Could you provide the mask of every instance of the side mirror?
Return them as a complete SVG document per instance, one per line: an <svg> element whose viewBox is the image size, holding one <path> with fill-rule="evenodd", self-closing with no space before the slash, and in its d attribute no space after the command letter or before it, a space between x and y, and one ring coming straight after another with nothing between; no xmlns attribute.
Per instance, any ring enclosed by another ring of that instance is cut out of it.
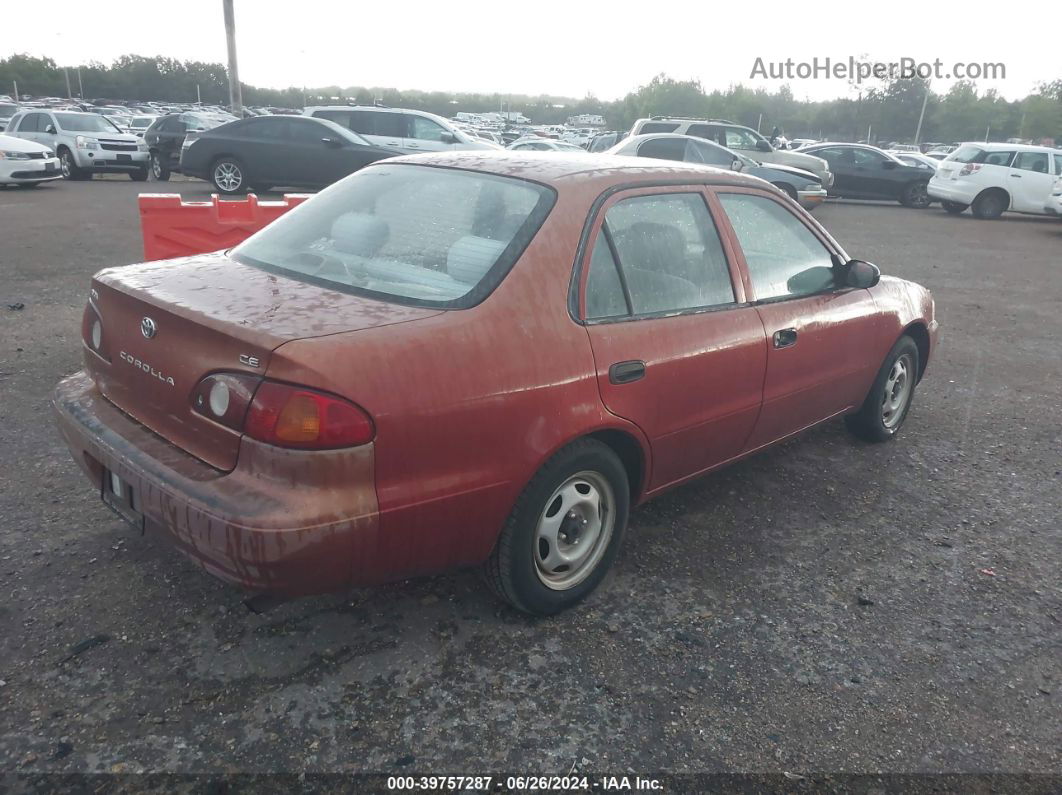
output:
<svg viewBox="0 0 1062 795"><path fill-rule="evenodd" d="M887 160L882 163L882 168L886 170L891 170L896 168L897 164L895 161Z"/></svg>
<svg viewBox="0 0 1062 795"><path fill-rule="evenodd" d="M731 170L738 172L742 171L744 166L742 161L738 159L733 159L731 166Z"/></svg>
<svg viewBox="0 0 1062 795"><path fill-rule="evenodd" d="M454 144L459 142L457 136L452 133L448 132L443 132L440 137L440 139L443 143L450 144Z"/></svg>
<svg viewBox="0 0 1062 795"><path fill-rule="evenodd" d="M878 267L868 262L853 259L846 264L846 277L845 282L848 287L867 289L873 287L879 283L881 273Z"/></svg>
<svg viewBox="0 0 1062 795"><path fill-rule="evenodd" d="M51 124L48 124L44 131L47 134L53 134L53 135L57 133L55 126Z"/></svg>
<svg viewBox="0 0 1062 795"><path fill-rule="evenodd" d="M757 140L756 150L763 152L772 152L773 148L769 142L763 139Z"/></svg>

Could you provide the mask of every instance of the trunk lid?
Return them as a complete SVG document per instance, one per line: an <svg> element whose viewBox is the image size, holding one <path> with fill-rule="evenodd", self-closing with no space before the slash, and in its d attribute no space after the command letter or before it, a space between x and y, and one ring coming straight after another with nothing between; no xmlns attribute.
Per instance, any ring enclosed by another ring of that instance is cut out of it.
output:
<svg viewBox="0 0 1062 795"><path fill-rule="evenodd" d="M193 410L191 399L193 388L207 373L225 371L264 375L273 349L289 341L405 322L438 314L439 310L403 306L355 296L265 272L219 253L104 270L93 278L93 301L102 322L104 359L88 351L85 362L104 396L133 418L183 450L223 471L235 467L241 434L218 424Z"/></svg>

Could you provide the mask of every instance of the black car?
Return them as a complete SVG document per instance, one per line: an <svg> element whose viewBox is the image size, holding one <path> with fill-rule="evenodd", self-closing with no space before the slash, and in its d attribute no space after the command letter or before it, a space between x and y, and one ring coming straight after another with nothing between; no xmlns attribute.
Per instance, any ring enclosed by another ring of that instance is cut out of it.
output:
<svg viewBox="0 0 1062 795"><path fill-rule="evenodd" d="M260 192L275 186L318 188L326 186L375 161L403 153L371 144L359 135L329 120L304 116L263 116L231 122L200 134L183 151L180 164L182 173L211 181L222 194L242 193L252 187Z"/></svg>
<svg viewBox="0 0 1062 795"><path fill-rule="evenodd" d="M180 172L179 163L183 144L189 133L195 134L212 129L235 119L233 116L193 112L169 113L156 119L144 133L143 137L151 152L150 167L153 178L160 181L168 180L171 172Z"/></svg>
<svg viewBox="0 0 1062 795"><path fill-rule="evenodd" d="M829 196L858 199L892 199L908 207L921 208L928 207L931 201L926 190L930 176L925 169L907 165L888 153L870 145L840 143L823 143L801 147L800 152L817 156L827 161L835 179L829 190Z"/></svg>

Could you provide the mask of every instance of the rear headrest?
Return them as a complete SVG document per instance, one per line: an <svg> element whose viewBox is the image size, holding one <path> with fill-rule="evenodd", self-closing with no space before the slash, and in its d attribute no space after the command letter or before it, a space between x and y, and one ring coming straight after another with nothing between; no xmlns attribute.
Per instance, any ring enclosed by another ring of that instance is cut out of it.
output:
<svg viewBox="0 0 1062 795"><path fill-rule="evenodd" d="M356 212L348 212L338 217L332 224L331 235L334 247L339 251L365 257L374 257L386 242L389 236L389 226L385 221L373 215Z"/></svg>
<svg viewBox="0 0 1062 795"><path fill-rule="evenodd" d="M466 236L459 239L450 247L447 257L447 272L453 279L468 284L477 284L496 261L507 245L506 242L475 236Z"/></svg>

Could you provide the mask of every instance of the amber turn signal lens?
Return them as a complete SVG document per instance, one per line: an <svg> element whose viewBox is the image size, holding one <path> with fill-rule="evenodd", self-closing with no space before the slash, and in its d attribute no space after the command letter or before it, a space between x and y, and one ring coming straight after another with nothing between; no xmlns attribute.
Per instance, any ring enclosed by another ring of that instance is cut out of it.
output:
<svg viewBox="0 0 1062 795"><path fill-rule="evenodd" d="M299 443L316 442L320 436L321 420L317 402L309 395L305 393L297 393L290 398L279 415L274 432L277 439L284 442Z"/></svg>
<svg viewBox="0 0 1062 795"><path fill-rule="evenodd" d="M253 438L276 446L304 449L332 449L356 446L370 442L374 438L375 428L371 417L358 406L342 398L314 390L276 382L264 381L254 395L244 426L244 433Z"/></svg>

